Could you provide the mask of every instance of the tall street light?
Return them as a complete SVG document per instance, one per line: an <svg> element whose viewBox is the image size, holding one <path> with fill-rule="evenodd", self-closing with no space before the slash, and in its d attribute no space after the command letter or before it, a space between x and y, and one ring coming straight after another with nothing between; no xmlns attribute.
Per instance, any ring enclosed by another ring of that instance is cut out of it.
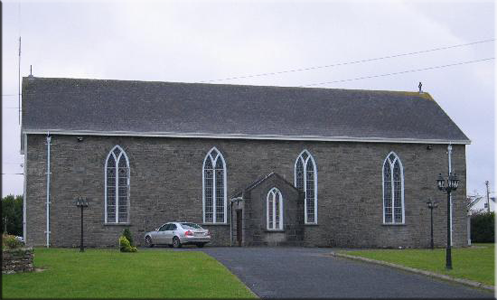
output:
<svg viewBox="0 0 497 300"><path fill-rule="evenodd" d="M445 180L440 172L437 182L438 188L439 190L447 193L447 236L446 259L446 269L452 269L451 248L450 222L450 213L451 209L450 198L451 192L456 190L458 186L459 181L456 174L451 172L446 180Z"/></svg>
<svg viewBox="0 0 497 300"><path fill-rule="evenodd" d="M83 230L83 209L87 207L88 207L89 203L88 203L87 199L79 197L78 197L76 201L76 206L80 208L81 210L81 235L80 248L80 252L84 252Z"/></svg>
<svg viewBox="0 0 497 300"><path fill-rule="evenodd" d="M429 208L431 212L431 243L430 243L432 251L434 248L434 242L433 225L433 209L437 208L438 207L438 203L434 202L431 200L427 202Z"/></svg>

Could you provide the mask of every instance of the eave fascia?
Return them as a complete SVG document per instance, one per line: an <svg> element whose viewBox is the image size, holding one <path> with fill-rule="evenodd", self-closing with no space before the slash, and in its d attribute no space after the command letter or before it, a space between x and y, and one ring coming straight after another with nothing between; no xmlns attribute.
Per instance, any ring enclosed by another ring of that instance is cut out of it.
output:
<svg viewBox="0 0 497 300"><path fill-rule="evenodd" d="M260 135L238 134L223 134L201 133L187 133L165 132L145 132L123 131L103 131L81 130L71 130L49 129L38 130L32 129L24 129L22 133L27 134L45 134L70 135L93 136L119 136L142 137L156 137L179 138L225 139L267 140L300 141L317 141L340 142L353 142L376 143L397 143L420 144L455 144L470 145L472 140L427 139L401 138L369 137L332 136L325 136L303 135L298 136L278 135Z"/></svg>

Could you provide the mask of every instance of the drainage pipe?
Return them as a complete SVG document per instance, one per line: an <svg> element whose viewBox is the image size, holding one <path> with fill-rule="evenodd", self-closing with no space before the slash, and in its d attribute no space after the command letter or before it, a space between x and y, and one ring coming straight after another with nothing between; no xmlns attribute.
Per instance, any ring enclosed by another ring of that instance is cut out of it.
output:
<svg viewBox="0 0 497 300"><path fill-rule="evenodd" d="M23 192L23 240L26 245L27 243L27 239L26 241L27 236L27 232L26 228L27 226L26 221L27 223L26 212L26 208L27 198L26 200L27 195L26 190L27 192L27 157L27 134L25 133L23 137L24 139L24 156L23 171L24 175Z"/></svg>
<svg viewBox="0 0 497 300"><path fill-rule="evenodd" d="M232 246L233 240L233 221L232 223L233 216L232 212L233 208L233 199L231 199L230 202L230 247Z"/></svg>
<svg viewBox="0 0 497 300"><path fill-rule="evenodd" d="M50 157L51 137L49 131L46 138L47 144L47 169L46 176L47 174L46 197L46 247L48 248L50 245L50 177L51 173L50 168Z"/></svg>
<svg viewBox="0 0 497 300"><path fill-rule="evenodd" d="M453 240L452 236L453 226L452 222L453 216L453 209L452 194L450 194L450 207L451 207L449 215L450 215L450 231L451 243L451 247L453 244ZM447 150L448 148L448 173L449 175L452 171L451 161L452 151L452 146L450 142L449 143Z"/></svg>

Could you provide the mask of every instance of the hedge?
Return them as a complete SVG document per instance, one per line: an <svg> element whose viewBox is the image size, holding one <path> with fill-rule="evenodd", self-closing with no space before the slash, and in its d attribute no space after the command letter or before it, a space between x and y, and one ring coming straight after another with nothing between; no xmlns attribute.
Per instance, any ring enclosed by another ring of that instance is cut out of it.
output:
<svg viewBox="0 0 497 300"><path fill-rule="evenodd" d="M494 216L494 212L480 212L482 213L477 213L471 216L471 241L477 243L494 243L495 238L494 229L494 223L495 225Z"/></svg>

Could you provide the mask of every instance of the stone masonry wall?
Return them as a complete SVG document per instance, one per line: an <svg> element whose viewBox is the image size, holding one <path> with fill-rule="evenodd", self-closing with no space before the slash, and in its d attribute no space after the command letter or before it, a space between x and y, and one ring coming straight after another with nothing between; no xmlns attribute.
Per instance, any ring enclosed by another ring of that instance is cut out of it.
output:
<svg viewBox="0 0 497 300"><path fill-rule="evenodd" d="M87 197L91 204L85 211L85 244L92 247L117 246L118 236L125 227L129 227L137 244L143 243L143 234L168 221L183 220L202 223L202 164L207 153L214 146L221 151L226 161L228 196L262 176L274 171L290 182L294 182L294 163L301 151L307 149L315 159L318 175L318 225L304 225L304 244L312 246L355 247L428 247L430 242L430 215L426 203L429 199L441 201L434 214L435 245L444 246L446 236L446 195L436 189L436 178L439 173L447 174L447 145L433 145L430 151L425 144L280 141L257 140L193 139L85 136L79 143L76 136L53 135L51 149L51 233L50 242L51 246L74 247L79 246L80 212L73 202L78 196ZM29 135L27 141L26 190L27 214L27 244L32 245L45 245L46 238L46 135ZM130 160L130 225L104 225L104 168L106 156L115 145L120 145L126 152ZM402 160L405 183L405 225L384 225L382 219L382 165L390 151L394 151ZM452 163L461 180L459 188L454 194L453 235L454 246L466 246L466 214L464 201L466 193L466 176L465 145L454 145ZM221 225L203 225L212 232L213 240L211 245L229 245L229 222Z"/></svg>
<svg viewBox="0 0 497 300"><path fill-rule="evenodd" d="M2 251L2 274L9 274L21 272L30 272L34 270L33 259L34 256L32 248L21 248L19 249L11 249Z"/></svg>

